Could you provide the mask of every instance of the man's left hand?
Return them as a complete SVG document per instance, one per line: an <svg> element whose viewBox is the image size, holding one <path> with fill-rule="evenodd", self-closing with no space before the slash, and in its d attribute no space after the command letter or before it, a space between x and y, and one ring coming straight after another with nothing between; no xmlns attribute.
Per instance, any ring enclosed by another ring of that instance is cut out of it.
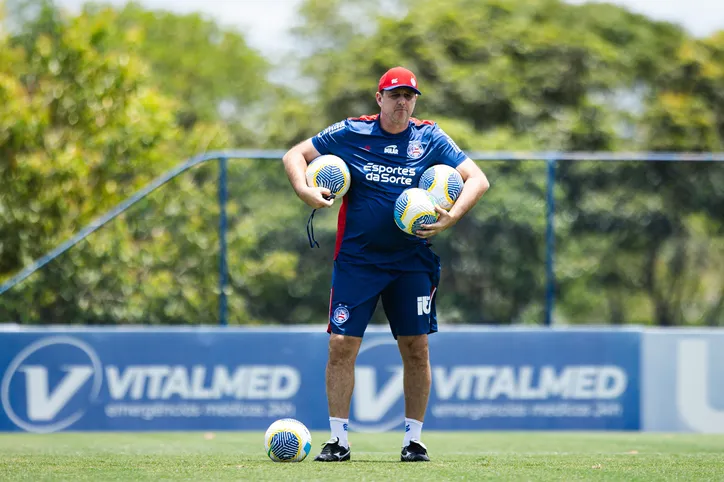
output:
<svg viewBox="0 0 724 482"><path fill-rule="evenodd" d="M422 224L420 229L415 232L415 235L420 238L426 239L436 235L442 232L455 224L458 221L450 215L449 212L438 205L435 205L435 210L439 215L437 222L430 224Z"/></svg>

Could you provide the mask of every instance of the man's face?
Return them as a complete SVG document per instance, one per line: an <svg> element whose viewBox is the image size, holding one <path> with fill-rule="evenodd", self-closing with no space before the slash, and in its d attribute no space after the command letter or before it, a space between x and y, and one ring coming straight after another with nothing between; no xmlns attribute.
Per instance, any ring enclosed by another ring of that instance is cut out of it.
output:
<svg viewBox="0 0 724 482"><path fill-rule="evenodd" d="M403 87L376 93L377 102L381 110L381 116L385 118L391 123L396 124L407 125L416 105L417 94L411 88Z"/></svg>

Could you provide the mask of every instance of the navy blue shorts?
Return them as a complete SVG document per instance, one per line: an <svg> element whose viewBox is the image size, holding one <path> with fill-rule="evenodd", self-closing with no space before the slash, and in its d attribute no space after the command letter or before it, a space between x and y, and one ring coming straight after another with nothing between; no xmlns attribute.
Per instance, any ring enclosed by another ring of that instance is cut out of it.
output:
<svg viewBox="0 0 724 482"><path fill-rule="evenodd" d="M385 270L372 265L358 265L335 260L334 266L330 299L330 318L327 332L345 335L362 337L381 296L384 310L394 337L401 336L410 336L433 333L437 331L435 296L440 277L440 260L435 256L435 266L432 270L414 272Z"/></svg>

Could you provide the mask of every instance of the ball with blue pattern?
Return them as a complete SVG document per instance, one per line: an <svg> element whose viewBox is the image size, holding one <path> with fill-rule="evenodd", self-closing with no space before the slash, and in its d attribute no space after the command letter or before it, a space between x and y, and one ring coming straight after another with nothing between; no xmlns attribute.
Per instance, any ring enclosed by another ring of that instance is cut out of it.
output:
<svg viewBox="0 0 724 482"><path fill-rule="evenodd" d="M275 462L300 462L304 460L310 452L312 443L311 434L304 424L295 419L289 418L285 418L276 421L270 425L265 434L265 450L270 459Z"/></svg>
<svg viewBox="0 0 724 482"><path fill-rule="evenodd" d="M462 191L464 182L460 173L455 168L442 164L438 164L430 167L423 173L418 184L419 188L424 189L429 192L434 196L441 207L448 210L452 207Z"/></svg>
<svg viewBox="0 0 724 482"><path fill-rule="evenodd" d="M438 220L439 215L435 210L436 200L428 191L418 188L409 188L402 192L396 201L394 209L394 219L397 226L403 231L408 234L414 234L424 224L433 224Z"/></svg>
<svg viewBox="0 0 724 482"><path fill-rule="evenodd" d="M333 155L322 155L313 160L306 168L306 180L309 187L323 187L329 189L337 198L345 195L349 189L351 184L351 177L349 169L346 163L340 157Z"/></svg>

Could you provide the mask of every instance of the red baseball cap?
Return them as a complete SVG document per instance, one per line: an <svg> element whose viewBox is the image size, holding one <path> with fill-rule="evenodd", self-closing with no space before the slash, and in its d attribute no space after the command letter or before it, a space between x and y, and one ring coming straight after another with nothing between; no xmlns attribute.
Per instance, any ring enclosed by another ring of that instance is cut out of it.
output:
<svg viewBox="0 0 724 482"><path fill-rule="evenodd" d="M378 89L379 92L390 90L401 87L407 87L415 91L418 95L422 95L419 89L415 74L407 69L399 66L389 69L380 79Z"/></svg>

